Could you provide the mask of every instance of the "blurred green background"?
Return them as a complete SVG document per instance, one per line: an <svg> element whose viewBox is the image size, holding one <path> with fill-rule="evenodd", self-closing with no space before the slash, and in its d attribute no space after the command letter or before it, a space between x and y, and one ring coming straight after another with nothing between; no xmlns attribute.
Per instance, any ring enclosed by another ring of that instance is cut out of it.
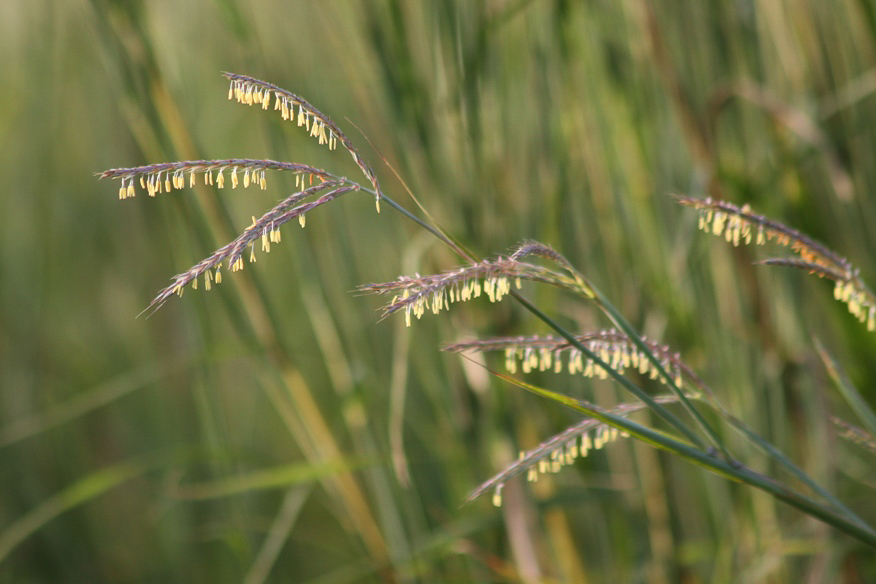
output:
<svg viewBox="0 0 876 584"><path fill-rule="evenodd" d="M437 348L476 335L545 333L545 328L512 303L471 302L405 330L402 317L379 321L380 299L351 293L358 285L451 268L460 260L389 208L376 216L371 196L351 195L308 215L307 229L284 226L283 243L211 292L189 291L148 318L135 318L168 281L228 241L293 188L289 177L268 176L268 190L189 190L118 201L118 183L96 180L102 169L194 158L262 157L306 163L357 178L348 155L330 152L275 114L227 102L222 70L248 74L300 94L336 121L373 165L387 194L415 209L384 157L439 223L481 257L498 254L527 237L553 245L600 287L641 332L669 344L714 387L724 404L873 522L873 457L836 437L827 415L847 416L814 350L813 337L822 340L864 394L873 400L875 339L832 298L830 284L802 273L753 265L762 249L734 249L696 231L696 214L673 203L670 193L720 196L798 228L851 259L871 285L876 281L876 4L870 0L664 0L500 0L463 2L223 0L159 1L9 0L0 3L0 175L0 582L876 582L873 551L786 506L629 441L619 442L538 483L510 482L499 510L486 499L463 505L467 493L529 448L577 420ZM591 307L539 287L523 292L571 328L583 331L608 325ZM561 375L532 375L529 381L608 404L622 398L614 385ZM767 473L774 469L746 449L738 457Z"/></svg>

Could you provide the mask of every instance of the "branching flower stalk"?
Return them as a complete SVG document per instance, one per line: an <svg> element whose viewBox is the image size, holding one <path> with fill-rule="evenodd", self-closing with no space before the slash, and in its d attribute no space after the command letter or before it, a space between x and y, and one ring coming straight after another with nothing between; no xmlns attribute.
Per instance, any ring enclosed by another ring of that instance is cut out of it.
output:
<svg viewBox="0 0 876 584"><path fill-rule="evenodd" d="M705 445L698 435L668 410L658 403L565 329L510 287L502 284L512 277L548 283L595 301L614 323L627 332L630 339L640 349L690 413L728 460L730 456L714 431L677 386L674 379L633 329L598 291L559 254L548 246L530 241L522 244L510 257L517 258L533 255L549 259L562 267L566 274L509 259L478 263L436 276L403 277L394 282L362 286L360 290L381 294L392 292L397 294L384 310L386 315L405 308L408 325L411 311L419 317L425 313L425 307L428 302L435 314L449 307L447 300L451 295L445 297L446 289L461 282L469 283L470 291L478 292L479 281L470 279L486 273L486 285L492 287L498 281L503 293L491 295L492 300L500 299L506 293L514 298L527 309L553 329L601 369L644 402L660 417L673 426L687 439L705 450ZM460 299L466 300L476 296L468 294ZM461 297L457 294L451 294L454 300Z"/></svg>
<svg viewBox="0 0 876 584"><path fill-rule="evenodd" d="M560 335L562 339L527 337L452 345L449 350L504 349L509 370L516 370L519 361L523 371L562 367L561 355L565 353L571 372L613 378L642 401L609 410L533 386L501 374L496 375L527 390L577 410L590 417L537 447L485 485L493 485L500 501L501 486L509 477L537 464L536 474L561 468L588 450L594 440L601 443L623 434L671 452L733 480L748 483L876 547L876 532L736 419L731 422L832 504L829 508L733 461L714 431L689 400L704 394L728 417L703 383L695 383L682 391L682 378L697 378L674 353L640 336L601 292L556 251L538 242L523 242L508 258L477 260L438 228L409 212L382 192L375 174L337 124L304 99L277 86L246 76L225 72L229 85L229 99L278 111L283 119L295 123L333 151L339 143L349 152L369 183L361 184L307 165L258 159L195 160L107 170L100 177L120 179L119 197L125 199L135 196L137 185L151 196L194 185L199 174L205 183L222 189L225 184L266 187L268 171L294 172L298 191L286 197L242 232L239 236L172 280L152 301L149 308L157 309L172 295L204 278L204 289L221 281L221 269L242 270L245 252L254 261L257 241L265 252L280 241L280 226L296 218L303 228L305 214L348 193L361 191L374 196L379 213L381 200L440 239L469 263L464 267L431 276L402 277L392 282L362 286L361 291L394 296L384 310L384 317L404 309L408 325L412 315L421 318L427 308L437 314L454 303L485 295L495 302L509 295ZM735 243L752 241L752 229L757 228L757 239L774 239L795 251L800 257L766 262L802 268L837 281L837 296L873 329L875 300L849 262L791 229L725 203L681 197L681 202L702 210L701 226ZM523 280L553 285L594 302L618 329L581 336L573 335L518 293ZM632 422L626 416L646 406L680 433L682 440ZM628 369L636 369L666 383L672 395L652 397L622 375ZM698 435L665 407L680 402L724 457L719 459ZM557 270L522 261L535 256L556 264Z"/></svg>
<svg viewBox="0 0 876 584"><path fill-rule="evenodd" d="M533 254L552 260L570 274L581 286L584 291L583 295L593 301L618 329L622 331L650 363L653 370L678 398L685 409L693 418L708 437L713 446L719 450L727 460L733 460L720 438L690 401L676 382L677 375L672 376L664 366L664 361L654 352L646 341L623 317L607 298L563 257L547 246L536 242L525 242L518 250L514 257ZM515 299L566 339L570 343L587 354L590 350L582 346L577 339L564 330L551 319L519 295L514 295ZM629 390L641 398L642 391L631 383L618 371L612 367L607 372ZM657 403L648 404L656 413L674 425L676 425L671 414ZM700 447L704 446L700 439L685 426L681 433Z"/></svg>

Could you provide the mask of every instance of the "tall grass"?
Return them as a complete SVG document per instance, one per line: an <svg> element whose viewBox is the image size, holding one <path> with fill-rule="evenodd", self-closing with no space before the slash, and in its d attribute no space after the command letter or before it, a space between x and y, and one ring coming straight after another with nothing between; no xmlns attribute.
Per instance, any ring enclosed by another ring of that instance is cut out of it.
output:
<svg viewBox="0 0 876 584"><path fill-rule="evenodd" d="M750 208L835 251L872 284L873 230L873 12L863 2L738 4L516 2L492 5L322 2L290 8L284 3L119 3L94 0L90 4L4 7L7 94L0 124L15 145L0 162L11 189L3 200L0 373L3 480L2 580L321 581L866 581L876 576L868 546L792 507L630 439L619 438L584 458L554 460L552 437L583 422L571 408L597 404L603 417L625 415L643 427L671 428L635 405L617 382L535 370L512 376L528 390L562 394L570 408L525 392L495 371L504 357L457 358L437 348L475 337L546 337L551 329L514 302L472 301L405 329L403 316L379 320L379 300L349 293L361 284L443 272L466 263L422 229L368 200L379 191L451 237L474 258L508 258L523 238L547 242L586 278L588 285L669 364L670 378L689 367L733 418L705 406L709 396L684 394L735 461L817 498L809 487L783 470L788 462L872 525L867 439L874 338L817 276L755 263L772 256L698 235L696 212L678 206L670 193L687 193ZM190 292L137 320L154 292L235 238L302 185L266 167L266 188L229 189L231 163L246 171L241 159L286 161L332 172L331 180L363 176L355 161L274 115L226 102L218 71L242 71L293 90L326 113L372 165L359 190L308 211L305 229L286 224L256 264L225 276L209 293ZM224 161L225 189L197 185L167 192L118 200L91 172L170 160ZM521 294L565 331L601 331L613 323L592 301L523 281ZM539 453L563 472L505 480L498 510L487 498L462 505L472 490L514 463L520 451ZM679 396L648 380L651 372L625 377L673 414L684 416ZM758 454L734 418L788 457ZM702 424L684 420L701 440L712 441ZM580 434L602 439L603 430L583 427ZM812 258L782 256L788 266ZM707 451L704 463L727 459Z"/></svg>

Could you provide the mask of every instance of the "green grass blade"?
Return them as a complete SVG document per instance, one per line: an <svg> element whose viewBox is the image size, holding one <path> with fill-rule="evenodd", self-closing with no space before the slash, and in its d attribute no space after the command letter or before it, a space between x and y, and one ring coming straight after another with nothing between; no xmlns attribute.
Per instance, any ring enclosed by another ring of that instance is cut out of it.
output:
<svg viewBox="0 0 876 584"><path fill-rule="evenodd" d="M122 463L91 473L45 501L10 525L0 533L0 563L4 560L27 538L63 513L88 502L98 497L106 492L146 473L158 466L154 461L135 460Z"/></svg>
<svg viewBox="0 0 876 584"><path fill-rule="evenodd" d="M844 373L839 365L827 351L818 339L815 339L815 345L819 355L827 370L828 374L843 397L864 425L870 434L876 436L876 414Z"/></svg>
<svg viewBox="0 0 876 584"><path fill-rule="evenodd" d="M201 483L180 486L175 491L176 497L192 500L205 500L231 496L258 490L282 488L309 483L340 472L349 472L359 465L342 460L337 460L322 464L300 463L289 464Z"/></svg>

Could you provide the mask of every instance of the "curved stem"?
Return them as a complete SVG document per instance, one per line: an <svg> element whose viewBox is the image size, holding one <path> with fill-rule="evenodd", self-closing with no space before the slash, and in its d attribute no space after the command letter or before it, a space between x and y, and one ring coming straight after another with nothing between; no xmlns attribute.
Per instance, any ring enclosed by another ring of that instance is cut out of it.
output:
<svg viewBox="0 0 876 584"><path fill-rule="evenodd" d="M594 300L616 326L623 331L639 350L643 352L658 372L665 380L667 384L683 405L707 435L712 443L720 450L727 460L733 460L717 433L708 423L702 415L694 406L681 389L677 385L672 377L665 369L656 356L641 339L639 335L635 330L620 314L598 289L590 285L591 289L595 295Z"/></svg>

